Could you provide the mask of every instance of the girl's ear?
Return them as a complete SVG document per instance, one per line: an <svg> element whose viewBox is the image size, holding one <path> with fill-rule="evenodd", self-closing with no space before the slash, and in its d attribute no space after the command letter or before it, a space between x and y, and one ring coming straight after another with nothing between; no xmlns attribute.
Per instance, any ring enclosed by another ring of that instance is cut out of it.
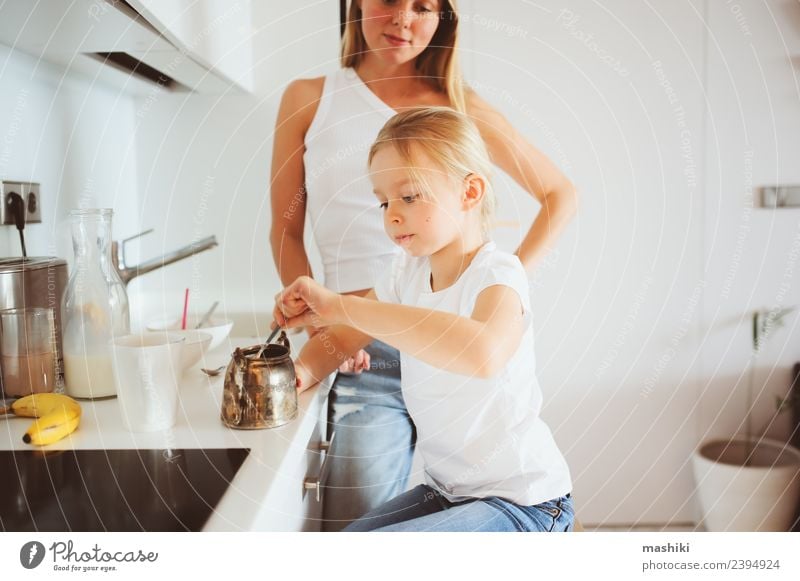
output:
<svg viewBox="0 0 800 581"><path fill-rule="evenodd" d="M486 182L484 178L478 174L474 173L469 173L464 179L464 188L462 198L462 205L465 210L471 209L479 206L482 202L486 189Z"/></svg>

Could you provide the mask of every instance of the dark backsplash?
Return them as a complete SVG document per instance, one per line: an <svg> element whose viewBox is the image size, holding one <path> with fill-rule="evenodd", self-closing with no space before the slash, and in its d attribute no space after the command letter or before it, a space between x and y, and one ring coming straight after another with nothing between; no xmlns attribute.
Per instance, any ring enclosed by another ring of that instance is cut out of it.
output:
<svg viewBox="0 0 800 581"><path fill-rule="evenodd" d="M200 449L144 450L130 450L0 451L0 472L4 481L0 491L0 531L197 531L201 529L249 453L249 449Z"/></svg>

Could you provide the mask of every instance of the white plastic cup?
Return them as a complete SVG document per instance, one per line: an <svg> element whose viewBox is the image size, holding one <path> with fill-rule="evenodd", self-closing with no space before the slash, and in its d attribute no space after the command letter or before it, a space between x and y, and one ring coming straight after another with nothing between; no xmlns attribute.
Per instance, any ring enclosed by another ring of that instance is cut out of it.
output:
<svg viewBox="0 0 800 581"><path fill-rule="evenodd" d="M178 382L182 372L182 348L185 338L174 334L154 332L117 337L112 340L112 364L123 423L128 430L134 432L148 432L165 430L174 426L177 419L178 397Z"/></svg>

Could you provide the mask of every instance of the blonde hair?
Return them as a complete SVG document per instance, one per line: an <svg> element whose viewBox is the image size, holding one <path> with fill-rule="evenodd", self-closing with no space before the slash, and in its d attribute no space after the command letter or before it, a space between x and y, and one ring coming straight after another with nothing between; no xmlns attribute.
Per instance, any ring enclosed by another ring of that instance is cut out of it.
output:
<svg viewBox="0 0 800 581"><path fill-rule="evenodd" d="M486 146L476 126L467 116L448 107L419 107L405 110L389 119L380 131L369 152L368 165L372 163L374 157L380 149L388 145L393 147L407 166L411 178L428 198L435 198L423 175L417 170L414 154L423 153L448 175L460 181L470 174L476 174L484 178L486 186L481 204L481 224L483 237L488 240L495 206L495 198L491 183L492 165Z"/></svg>
<svg viewBox="0 0 800 581"><path fill-rule="evenodd" d="M455 0L440 0L441 6L439 23L436 31L427 48L416 58L415 65L418 75L440 92L446 95L454 109L462 112L466 111L465 91L456 52L458 33L458 17ZM352 0L342 42L341 65L346 68L356 68L362 61L365 53L369 50L361 28L362 12L358 0Z"/></svg>

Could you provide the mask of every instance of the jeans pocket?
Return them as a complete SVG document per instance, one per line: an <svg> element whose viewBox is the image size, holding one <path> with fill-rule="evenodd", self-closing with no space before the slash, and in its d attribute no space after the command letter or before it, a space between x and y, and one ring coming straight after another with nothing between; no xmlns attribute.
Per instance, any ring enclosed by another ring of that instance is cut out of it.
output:
<svg viewBox="0 0 800 581"><path fill-rule="evenodd" d="M547 501L531 507L546 515L547 515L547 523L549 531L571 531L574 523L574 510L571 498L565 496Z"/></svg>
<svg viewBox="0 0 800 581"><path fill-rule="evenodd" d="M548 501L534 506L533 508L546 515L546 523L545 530L549 531L553 531L562 513L562 509L557 505L556 501Z"/></svg>
<svg viewBox="0 0 800 581"><path fill-rule="evenodd" d="M558 525L559 530L563 530L569 532L573 530L575 517L574 516L574 507L571 498L563 497L558 500L557 504L561 511L560 518Z"/></svg>

